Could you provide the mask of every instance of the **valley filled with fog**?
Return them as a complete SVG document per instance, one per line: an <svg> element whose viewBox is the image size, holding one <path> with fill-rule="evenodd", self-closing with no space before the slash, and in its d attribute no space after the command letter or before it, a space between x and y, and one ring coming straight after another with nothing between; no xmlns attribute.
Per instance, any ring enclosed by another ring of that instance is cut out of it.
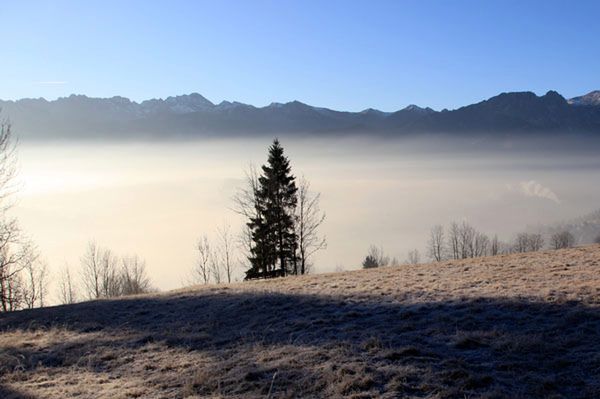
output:
<svg viewBox="0 0 600 399"><path fill-rule="evenodd" d="M534 143L523 149L513 144L490 147L450 145L442 140L399 139L388 141L362 138L302 139L283 138L282 142L296 176L304 175L311 183L312 189L321 193L321 207L328 216L321 230L327 236L328 248L316 255L314 273L359 268L370 244L382 246L387 253L403 262L409 250L418 249L425 261L429 229L434 225L466 220L482 231L507 241L525 228L579 217L599 207L600 187L600 163L594 150L560 151L560 145L541 151ZM196 259L195 243L202 234L212 235L219 226L229 223L236 234L245 222L232 211L232 196L244 181L244 172L251 163L260 167L265 161L271 138L142 143L104 142L55 143L43 142L20 142L17 202L11 212L18 218L23 229L36 243L54 274L67 263L75 271L87 244L91 239L121 255L137 254L146 259L148 271L154 285L160 289L178 288L184 283ZM244 269L240 256L235 276L241 280Z"/></svg>

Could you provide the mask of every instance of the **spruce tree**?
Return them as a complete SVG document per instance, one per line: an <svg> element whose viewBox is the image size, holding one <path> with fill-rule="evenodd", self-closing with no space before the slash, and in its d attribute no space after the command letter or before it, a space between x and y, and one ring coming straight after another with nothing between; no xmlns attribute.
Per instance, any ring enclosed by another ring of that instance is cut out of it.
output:
<svg viewBox="0 0 600 399"><path fill-rule="evenodd" d="M284 150L276 138L269 149L268 163L262 167L262 175L258 178L259 186L255 195L256 214L248 224L252 232L253 245L251 258L252 268L247 272L247 277L260 276L275 270L280 270L283 275L297 272L297 239L294 227L294 212L297 202L297 189L288 158L284 154Z"/></svg>

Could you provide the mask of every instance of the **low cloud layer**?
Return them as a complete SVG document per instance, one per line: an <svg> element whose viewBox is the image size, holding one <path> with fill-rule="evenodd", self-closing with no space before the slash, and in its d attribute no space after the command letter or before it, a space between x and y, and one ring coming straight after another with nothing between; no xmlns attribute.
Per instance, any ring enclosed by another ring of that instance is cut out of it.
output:
<svg viewBox="0 0 600 399"><path fill-rule="evenodd" d="M549 188L544 186L538 182L534 180L524 181L520 182L520 190L523 195L530 197L536 197L550 200L558 204L562 203L561 202L557 195Z"/></svg>

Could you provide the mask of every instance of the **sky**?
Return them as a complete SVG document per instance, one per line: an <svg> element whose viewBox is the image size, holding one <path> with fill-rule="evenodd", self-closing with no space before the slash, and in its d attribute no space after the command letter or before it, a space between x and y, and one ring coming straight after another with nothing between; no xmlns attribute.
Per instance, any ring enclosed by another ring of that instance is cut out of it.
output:
<svg viewBox="0 0 600 399"><path fill-rule="evenodd" d="M217 103L223 100L240 101L258 106L297 100L313 105L342 110L357 111L370 107L392 112L411 104L451 109L482 100L505 91L532 91L541 94L554 89L568 98L600 88L600 2L596 1L395 1L112 1L14 1L0 0L0 31L2 59L0 63L0 98L5 100L29 97L52 99L74 93L97 97L123 96L138 101L196 92Z"/></svg>

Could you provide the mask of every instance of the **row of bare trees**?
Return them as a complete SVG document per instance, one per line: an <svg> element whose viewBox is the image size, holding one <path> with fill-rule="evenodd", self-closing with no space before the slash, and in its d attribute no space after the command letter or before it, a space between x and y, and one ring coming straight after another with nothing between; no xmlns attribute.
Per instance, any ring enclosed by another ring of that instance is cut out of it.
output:
<svg viewBox="0 0 600 399"><path fill-rule="evenodd" d="M524 232L517 234L512 242L504 242L499 240L497 235L490 236L478 230L467 222L453 222L446 228L441 225L436 225L431 228L427 245L427 254L430 260L436 262L447 260L454 260L511 253L519 253L540 251L545 248L556 249L570 248L577 244L575 237L567 230L556 232L550 236L548 246L542 234ZM363 268L372 268L398 264L395 258L390 262L389 256L385 255L382 247L372 245L362 263ZM415 248L409 252L404 264L415 265L421 262L420 252ZM600 236L597 242L600 243Z"/></svg>
<svg viewBox="0 0 600 399"><path fill-rule="evenodd" d="M517 234L512 243L500 241L496 234L492 237L478 230L467 222L458 223L453 221L446 229L441 225L432 226L427 244L427 250L429 257L432 261L440 261L448 259L462 259L497 255L505 253L519 253L537 251L544 249L546 242L541 233L529 233L525 232ZM554 249L568 248L575 245L575 239L569 231L561 231L552 235L550 239L550 247Z"/></svg>
<svg viewBox="0 0 600 399"><path fill-rule="evenodd" d="M57 292L59 301L64 304L74 303L80 300L91 299L111 298L146 293L154 291L146 271L145 261L137 255L119 257L107 248L101 247L92 241L88 245L84 254L80 260L80 269L78 275L74 276L67 264L63 269L59 277ZM79 285L76 277L79 277Z"/></svg>

